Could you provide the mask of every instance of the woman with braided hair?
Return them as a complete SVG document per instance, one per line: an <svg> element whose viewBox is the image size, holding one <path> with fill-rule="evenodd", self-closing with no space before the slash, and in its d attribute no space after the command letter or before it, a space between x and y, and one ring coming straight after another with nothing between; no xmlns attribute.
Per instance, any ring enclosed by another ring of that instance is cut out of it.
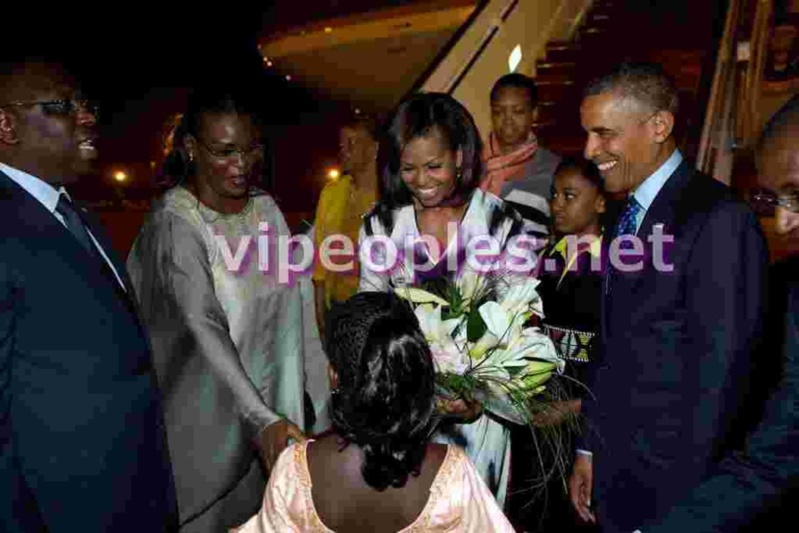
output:
<svg viewBox="0 0 799 533"><path fill-rule="evenodd" d="M456 446L429 443L434 408L434 370L431 354L413 313L407 303L390 293L359 293L332 311L327 328L327 342L330 367L332 432L315 440L292 445L279 458L269 480L261 512L239 529L239 533L360 531L399 531L406 533L419 531L512 532L512 528L489 491L462 450Z"/></svg>

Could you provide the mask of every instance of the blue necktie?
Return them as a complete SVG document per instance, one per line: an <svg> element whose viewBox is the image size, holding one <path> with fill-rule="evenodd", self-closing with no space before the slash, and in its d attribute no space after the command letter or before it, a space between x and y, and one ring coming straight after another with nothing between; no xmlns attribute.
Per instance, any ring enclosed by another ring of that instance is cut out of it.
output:
<svg viewBox="0 0 799 533"><path fill-rule="evenodd" d="M634 196L630 196L620 216L614 232L614 238L622 236L635 236L638 228L638 216L643 210L641 204L636 200ZM609 294L612 281L616 274L615 270L609 266L605 279L605 293ZM620 248L629 248L631 243L624 242L620 243Z"/></svg>
<svg viewBox="0 0 799 533"><path fill-rule="evenodd" d="M622 212L617 225L614 236L616 237L624 235L635 235L637 231L637 219L643 208L633 195L628 200Z"/></svg>

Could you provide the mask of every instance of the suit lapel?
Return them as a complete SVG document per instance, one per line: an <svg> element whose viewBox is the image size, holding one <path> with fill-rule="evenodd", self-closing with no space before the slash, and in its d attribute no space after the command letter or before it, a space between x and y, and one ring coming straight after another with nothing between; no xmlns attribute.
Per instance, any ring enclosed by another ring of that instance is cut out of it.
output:
<svg viewBox="0 0 799 533"><path fill-rule="evenodd" d="M132 285L126 271L125 264L118 255L98 218L95 214L80 206L80 214L89 229L106 255L121 279L126 291L130 294L133 289Z"/></svg>
<svg viewBox="0 0 799 533"><path fill-rule="evenodd" d="M99 256L101 270L106 278L112 283L117 295L124 303L133 316L139 327L143 329L139 319L138 308L133 287L124 264L119 257L98 218L92 213L80 205L79 212L84 222L100 246L124 285L124 289L120 286L119 281L114 273L108 266L103 258Z"/></svg>
<svg viewBox="0 0 799 533"><path fill-rule="evenodd" d="M0 172L0 193L17 206L20 214L20 223L33 228L38 232L43 231L55 235L49 243L69 258L69 262L78 268L84 269L88 275L94 276L99 283L107 282L138 321L131 288L126 294L100 254L96 257L90 256L75 238L55 217L48 209L22 187L4 173ZM124 281L128 278L98 224L86 224ZM89 214L81 209L81 215Z"/></svg>
<svg viewBox="0 0 799 533"><path fill-rule="evenodd" d="M664 235L676 236L679 229L675 224L677 213L675 209L684 190L689 183L692 172L685 159L666 181L648 209L637 233L638 238L642 241L645 254L643 260L643 271L636 273L616 273L607 281L612 285L607 292L611 294L621 292L630 295L646 277L646 273L653 269L652 258L653 243L649 240L655 228L661 226L659 232Z"/></svg>
<svg viewBox="0 0 799 533"><path fill-rule="evenodd" d="M674 172L667 180L661 189L658 193L647 211L637 235L646 240L652 233L653 228L660 224L664 226L664 231L668 231L673 224L675 219L675 206L680 197L683 190L687 185L692 174L685 160L684 159Z"/></svg>

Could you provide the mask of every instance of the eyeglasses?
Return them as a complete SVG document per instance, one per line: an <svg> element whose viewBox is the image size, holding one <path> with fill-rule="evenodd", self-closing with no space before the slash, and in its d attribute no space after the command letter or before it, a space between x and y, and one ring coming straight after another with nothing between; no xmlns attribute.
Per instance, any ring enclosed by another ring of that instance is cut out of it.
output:
<svg viewBox="0 0 799 533"><path fill-rule="evenodd" d="M62 100L36 101L21 102L17 101L0 104L0 108L7 107L26 107L39 105L44 113L50 115L69 115L76 114L82 110L93 115L96 120L99 116L99 107L96 103L85 100L80 100L64 99Z"/></svg>
<svg viewBox="0 0 799 533"><path fill-rule="evenodd" d="M753 208L758 214L764 215L773 214L775 207L780 207L794 213L799 213L799 190L786 191L777 193L767 189L757 189L750 194L749 201Z"/></svg>
<svg viewBox="0 0 799 533"><path fill-rule="evenodd" d="M243 158L252 158L260 155L263 145L257 143L243 149L233 147L229 147L219 150L213 149L199 138L195 137L198 143L211 155L220 159L231 159L238 155L239 155Z"/></svg>

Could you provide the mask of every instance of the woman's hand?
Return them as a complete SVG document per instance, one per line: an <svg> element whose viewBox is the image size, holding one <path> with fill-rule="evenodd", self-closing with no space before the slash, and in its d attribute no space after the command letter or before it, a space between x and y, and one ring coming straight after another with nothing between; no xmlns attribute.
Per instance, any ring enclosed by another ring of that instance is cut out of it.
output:
<svg viewBox="0 0 799 533"><path fill-rule="evenodd" d="M298 426L286 419L282 419L269 425L263 429L259 437L259 450L264 467L269 473L281 452L287 447L289 438L293 439L297 442L303 442L307 440L304 434Z"/></svg>
<svg viewBox="0 0 799 533"><path fill-rule="evenodd" d="M482 407L480 403L476 401L472 401L468 402L463 399L451 399L436 397L436 409L442 414L457 419L463 423L470 423L475 421L482 413Z"/></svg>

